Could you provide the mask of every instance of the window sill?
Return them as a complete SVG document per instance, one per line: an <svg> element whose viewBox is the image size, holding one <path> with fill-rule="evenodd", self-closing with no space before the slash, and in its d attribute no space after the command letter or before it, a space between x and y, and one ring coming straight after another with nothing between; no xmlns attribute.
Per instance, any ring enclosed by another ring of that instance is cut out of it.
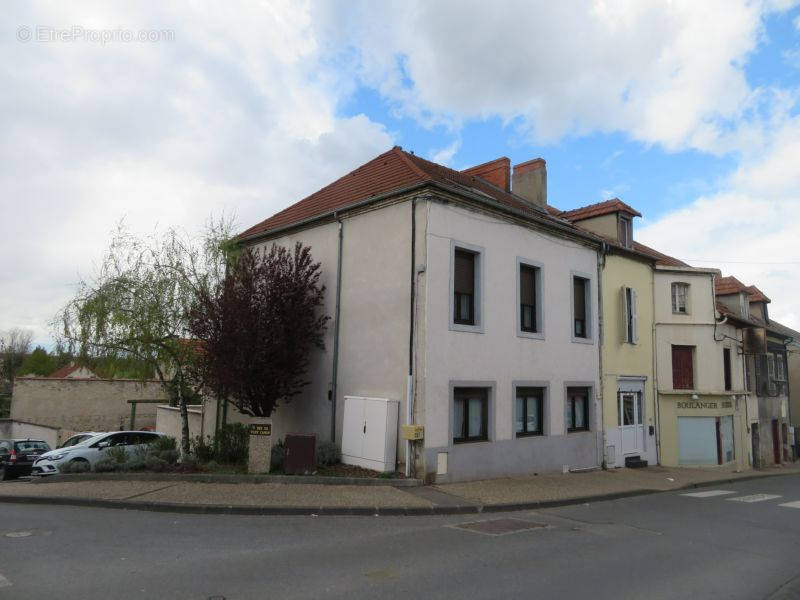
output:
<svg viewBox="0 0 800 600"><path fill-rule="evenodd" d="M520 330L518 328L517 333L517 337L522 338L541 340L545 340L544 332L532 332Z"/></svg>
<svg viewBox="0 0 800 600"><path fill-rule="evenodd" d="M471 325L452 323L452 321L449 325L449 330L452 331L464 332L475 333L484 333L484 329L482 325Z"/></svg>
<svg viewBox="0 0 800 600"><path fill-rule="evenodd" d="M482 438L478 439L452 439L453 445L473 444L478 443L486 443L490 441L486 438Z"/></svg>
<svg viewBox="0 0 800 600"><path fill-rule="evenodd" d="M545 436L543 432L515 432L516 436L516 438L530 438L541 437Z"/></svg>
<svg viewBox="0 0 800 600"><path fill-rule="evenodd" d="M593 345L594 341L592 337L586 338L572 336L570 340L574 343L578 343L582 344Z"/></svg>
<svg viewBox="0 0 800 600"><path fill-rule="evenodd" d="M590 428L577 428L575 429L567 429L567 434L576 433L586 433L590 432Z"/></svg>

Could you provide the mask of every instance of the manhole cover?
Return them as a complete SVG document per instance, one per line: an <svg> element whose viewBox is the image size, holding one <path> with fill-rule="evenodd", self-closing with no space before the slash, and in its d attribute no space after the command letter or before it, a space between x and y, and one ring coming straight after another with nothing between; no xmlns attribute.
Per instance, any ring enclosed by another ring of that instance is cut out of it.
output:
<svg viewBox="0 0 800 600"><path fill-rule="evenodd" d="M533 529L546 528L547 524L533 522L510 518L503 518L492 520L471 522L454 525L453 527L488 535L497 536L510 534Z"/></svg>

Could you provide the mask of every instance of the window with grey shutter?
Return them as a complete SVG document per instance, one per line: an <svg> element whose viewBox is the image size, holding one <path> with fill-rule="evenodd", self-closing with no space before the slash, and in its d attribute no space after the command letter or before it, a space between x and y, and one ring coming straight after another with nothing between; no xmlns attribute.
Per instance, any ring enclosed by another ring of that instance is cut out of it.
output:
<svg viewBox="0 0 800 600"><path fill-rule="evenodd" d="M458 324L475 325L475 253L456 248L454 258L454 322Z"/></svg>

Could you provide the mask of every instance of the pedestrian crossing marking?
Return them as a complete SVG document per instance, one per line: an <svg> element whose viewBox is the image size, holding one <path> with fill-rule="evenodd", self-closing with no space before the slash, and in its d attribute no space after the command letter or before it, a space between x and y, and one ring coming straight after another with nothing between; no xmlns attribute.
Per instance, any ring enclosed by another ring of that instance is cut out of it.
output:
<svg viewBox="0 0 800 600"><path fill-rule="evenodd" d="M727 498L727 500L748 503L752 503L775 499L783 496L778 495L768 494L754 494L752 495L744 496L733 498Z"/></svg>
<svg viewBox="0 0 800 600"><path fill-rule="evenodd" d="M720 496L725 495L737 493L733 491L721 490L709 490L707 491L695 492L682 494L683 496L699 498L704 498Z"/></svg>
<svg viewBox="0 0 800 600"><path fill-rule="evenodd" d="M796 508L800 509L800 501L791 501L793 502L784 503L779 505L779 506L792 508Z"/></svg>

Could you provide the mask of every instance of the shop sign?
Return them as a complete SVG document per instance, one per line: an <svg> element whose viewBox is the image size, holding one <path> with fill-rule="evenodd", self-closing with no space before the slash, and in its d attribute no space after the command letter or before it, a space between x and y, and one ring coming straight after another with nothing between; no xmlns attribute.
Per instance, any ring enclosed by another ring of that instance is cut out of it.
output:
<svg viewBox="0 0 800 600"><path fill-rule="evenodd" d="M719 405L715 402L686 401L682 402L677 402L677 408L682 409L717 409Z"/></svg>

